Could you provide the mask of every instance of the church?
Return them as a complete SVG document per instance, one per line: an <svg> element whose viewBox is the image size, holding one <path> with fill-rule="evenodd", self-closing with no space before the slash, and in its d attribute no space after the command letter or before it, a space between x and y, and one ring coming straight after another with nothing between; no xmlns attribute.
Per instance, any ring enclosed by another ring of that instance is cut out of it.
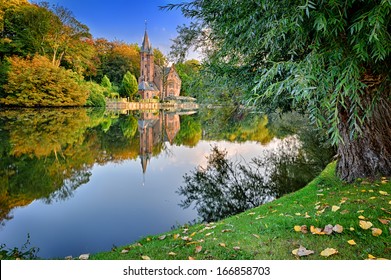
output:
<svg viewBox="0 0 391 280"><path fill-rule="evenodd" d="M153 49L148 36L147 31L145 31L143 42L140 51L141 62L140 69L140 75L138 88L138 92L142 99L150 99L158 97L161 101L168 97L176 97L180 95L181 87L181 80L179 76L174 67L160 67L154 63L154 56Z"/></svg>

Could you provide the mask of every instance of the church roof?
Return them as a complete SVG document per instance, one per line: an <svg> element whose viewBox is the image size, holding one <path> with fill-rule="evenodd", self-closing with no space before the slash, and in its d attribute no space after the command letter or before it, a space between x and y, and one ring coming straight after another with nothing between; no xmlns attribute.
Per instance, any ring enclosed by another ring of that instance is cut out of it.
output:
<svg viewBox="0 0 391 280"><path fill-rule="evenodd" d="M143 41L140 52L146 52L152 54L153 52L152 46L149 40L149 38L146 30L145 32Z"/></svg>
<svg viewBox="0 0 391 280"><path fill-rule="evenodd" d="M155 84L152 82L141 81L138 86L138 89L142 91L158 91L158 90Z"/></svg>

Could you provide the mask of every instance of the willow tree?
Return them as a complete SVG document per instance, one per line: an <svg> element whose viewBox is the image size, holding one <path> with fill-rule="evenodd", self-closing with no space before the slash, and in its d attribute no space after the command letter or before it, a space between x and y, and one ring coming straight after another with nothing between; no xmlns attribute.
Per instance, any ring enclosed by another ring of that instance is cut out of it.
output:
<svg viewBox="0 0 391 280"><path fill-rule="evenodd" d="M206 50L206 61L227 73L235 74L236 81L252 82L250 94L245 98L248 103L259 105L279 105L289 103L294 108L301 107L307 109L313 121L329 130L331 141L338 146L339 157L337 171L341 178L348 181L361 177L391 176L391 121L390 62L391 38L390 34L391 0L312 0L292 0L286 1L252 0L245 1L229 0L195 0L188 3L169 5L162 8L169 9L179 8L185 16L192 19L192 24L178 28L179 33L174 50L180 54L194 43Z"/></svg>

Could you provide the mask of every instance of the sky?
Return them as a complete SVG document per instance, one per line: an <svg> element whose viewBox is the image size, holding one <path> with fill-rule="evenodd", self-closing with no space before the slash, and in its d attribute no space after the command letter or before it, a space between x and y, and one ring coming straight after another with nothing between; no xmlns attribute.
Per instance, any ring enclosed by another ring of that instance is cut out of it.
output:
<svg viewBox="0 0 391 280"><path fill-rule="evenodd" d="M187 1L173 0L112 0L108 1L90 0L44 0L52 4L58 4L72 11L76 19L89 27L91 35L95 38L105 38L110 41L117 40L123 41L127 43L137 43L141 46L145 28L145 21L147 21L147 29L150 41L153 47L161 50L163 54L168 55L172 41L177 35L176 27L190 21L184 17L179 10L165 11L160 10L158 6L162 6L172 3L178 3ZM197 57L195 53L189 55L189 59ZM42 2L40 1L29 1L32 2Z"/></svg>

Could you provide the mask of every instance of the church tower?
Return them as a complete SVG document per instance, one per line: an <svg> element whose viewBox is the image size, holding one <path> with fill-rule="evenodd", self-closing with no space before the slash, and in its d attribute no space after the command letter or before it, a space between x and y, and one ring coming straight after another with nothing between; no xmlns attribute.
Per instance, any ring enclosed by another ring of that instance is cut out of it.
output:
<svg viewBox="0 0 391 280"><path fill-rule="evenodd" d="M146 81L144 82L150 83L148 82L153 82L154 78L154 60L153 49L148 37L147 30L145 30L144 38L143 41L140 52L141 59L140 72L140 78L139 82Z"/></svg>

